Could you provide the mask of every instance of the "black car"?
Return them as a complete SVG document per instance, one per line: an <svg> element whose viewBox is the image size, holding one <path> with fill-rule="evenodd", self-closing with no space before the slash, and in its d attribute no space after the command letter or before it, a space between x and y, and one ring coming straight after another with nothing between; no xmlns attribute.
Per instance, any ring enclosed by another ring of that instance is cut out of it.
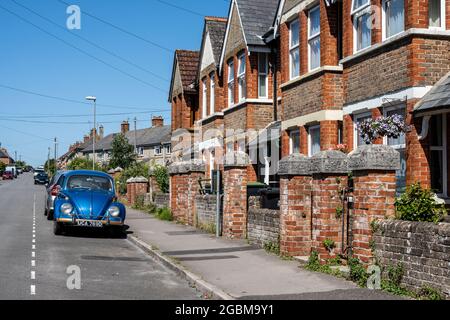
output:
<svg viewBox="0 0 450 320"><path fill-rule="evenodd" d="M40 184L42 185L50 183L49 182L49 177L47 173L43 172L39 172L34 178L34 183L35 185Z"/></svg>

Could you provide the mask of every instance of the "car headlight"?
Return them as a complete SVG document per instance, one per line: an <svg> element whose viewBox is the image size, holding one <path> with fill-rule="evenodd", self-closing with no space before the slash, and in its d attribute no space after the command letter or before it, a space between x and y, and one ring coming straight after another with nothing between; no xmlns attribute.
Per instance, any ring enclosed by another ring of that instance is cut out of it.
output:
<svg viewBox="0 0 450 320"><path fill-rule="evenodd" d="M115 206L113 206L108 209L108 211L109 215L113 217L118 217L120 215L120 211L119 207Z"/></svg>
<svg viewBox="0 0 450 320"><path fill-rule="evenodd" d="M69 214L71 214L73 210L73 206L69 203L65 203L61 205L61 212L68 215Z"/></svg>

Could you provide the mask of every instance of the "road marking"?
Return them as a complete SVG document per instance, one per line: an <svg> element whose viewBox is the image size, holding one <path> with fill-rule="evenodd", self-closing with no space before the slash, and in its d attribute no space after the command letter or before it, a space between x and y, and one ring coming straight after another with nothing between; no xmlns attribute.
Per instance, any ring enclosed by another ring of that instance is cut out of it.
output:
<svg viewBox="0 0 450 320"><path fill-rule="evenodd" d="M36 275L35 271L31 271L31 280L36 280Z"/></svg>
<svg viewBox="0 0 450 320"><path fill-rule="evenodd" d="M32 258L35 258L36 257L36 253L34 250L32 253Z"/></svg>
<svg viewBox="0 0 450 320"><path fill-rule="evenodd" d="M31 241L34 243L36 243L36 240L34 239Z"/></svg>
<svg viewBox="0 0 450 320"><path fill-rule="evenodd" d="M30 290L30 294L32 295L36 295L36 286L35 285L31 285Z"/></svg>
<svg viewBox="0 0 450 320"><path fill-rule="evenodd" d="M32 244L32 249L31 256L33 260L31 260L31 267L34 268L36 267L36 243L36 194L34 194L33 207L33 226L32 237L33 235ZM34 296L35 294L36 296L36 285L32 284L30 287L30 295ZM34 281L36 280L36 271L32 269L31 272L31 280Z"/></svg>
<svg viewBox="0 0 450 320"><path fill-rule="evenodd" d="M31 266L34 267L36 266L36 261L35 260L31 260Z"/></svg>
<svg viewBox="0 0 450 320"><path fill-rule="evenodd" d="M36 245L32 245L32 250L35 250L36 249Z"/></svg>

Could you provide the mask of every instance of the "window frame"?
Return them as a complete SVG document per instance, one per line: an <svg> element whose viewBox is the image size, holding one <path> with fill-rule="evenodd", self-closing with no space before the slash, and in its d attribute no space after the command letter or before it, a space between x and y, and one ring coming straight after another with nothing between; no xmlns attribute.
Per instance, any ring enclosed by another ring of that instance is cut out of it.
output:
<svg viewBox="0 0 450 320"><path fill-rule="evenodd" d="M293 138L294 134L298 134L298 139L299 143L298 148L300 154L300 129L294 129L289 132L289 155L295 154L294 153L294 143Z"/></svg>
<svg viewBox="0 0 450 320"><path fill-rule="evenodd" d="M440 15L441 22L441 26L438 27L432 26L429 24L428 28L434 30L446 30L446 1L444 0L439 0L440 2L440 9L441 17ZM428 14L428 24L430 21L430 17ZM429 10L429 4L428 6L428 12Z"/></svg>
<svg viewBox="0 0 450 320"><path fill-rule="evenodd" d="M371 117L369 118L373 118L371 111L363 111L365 112L358 113L353 115L353 149L356 149L358 146L358 141L359 135L357 125L358 122L357 119Z"/></svg>
<svg viewBox="0 0 450 320"><path fill-rule="evenodd" d="M235 85L234 65L234 60L229 60L228 65L228 77L227 81L228 101L228 107L230 107L234 105L235 97L235 91L234 93Z"/></svg>
<svg viewBox="0 0 450 320"><path fill-rule="evenodd" d="M207 116L207 88L206 79L205 77L202 81L202 117L204 120Z"/></svg>
<svg viewBox="0 0 450 320"><path fill-rule="evenodd" d="M171 146L170 144L166 144L168 145L164 145L163 149L164 149L165 154L170 155L172 153Z"/></svg>
<svg viewBox="0 0 450 320"><path fill-rule="evenodd" d="M448 141L447 140L447 114L443 112L442 117L442 146L432 146L430 141L430 155L432 151L441 151L443 159L442 162L442 178L443 184L442 189L443 193L438 193L437 196L443 198L448 198L449 194L448 193L448 164L447 145ZM431 179L431 169L430 171L430 181Z"/></svg>
<svg viewBox="0 0 450 320"><path fill-rule="evenodd" d="M154 149L154 154L158 156L161 155L162 155L162 150L161 145L157 145L159 146L155 146Z"/></svg>
<svg viewBox="0 0 450 320"><path fill-rule="evenodd" d="M358 36L359 38L358 29L358 19L367 14L370 16L371 12L371 4L370 0L367 0L367 3L360 6L358 9L354 10L353 8L354 2L356 0L352 0L352 10L351 14L353 27L353 53L356 53L370 47L373 44L371 43L366 47L359 49L358 48ZM372 30L370 29L369 28L371 35L372 38Z"/></svg>
<svg viewBox="0 0 450 320"><path fill-rule="evenodd" d="M320 38L321 29L320 28L320 5L316 5L315 7L311 8L308 12L308 69L310 72L315 70L321 67L321 62L320 43L321 39ZM312 59L312 48L311 43L318 38L319 40L319 65L313 69L311 65ZM311 13L318 10L319 12L319 29L318 33L311 35Z"/></svg>
<svg viewBox="0 0 450 320"><path fill-rule="evenodd" d="M300 22L298 18L294 20L292 20L289 24L289 78L292 79L298 78L300 75ZM292 60L293 62L292 55L293 51L298 51L298 57L299 55L298 64L298 70L296 70L297 74L293 76L293 67ZM292 46L292 25L294 25L295 23L298 27L298 32L299 36L298 41L296 45Z"/></svg>
<svg viewBox="0 0 450 320"><path fill-rule="evenodd" d="M215 74L213 71L210 75L210 103L209 107L210 111L210 115L214 114L215 112Z"/></svg>
<svg viewBox="0 0 450 320"><path fill-rule="evenodd" d="M243 102L246 98L247 93L246 74L246 54L245 52L239 55L238 56L238 67L237 72L238 92L238 100L239 102ZM243 70L241 73L241 66L243 66Z"/></svg>
<svg viewBox="0 0 450 320"><path fill-rule="evenodd" d="M318 125L313 125L309 127L308 128L308 156L311 157L315 154L312 154L312 140L313 142L311 131L313 130L317 130L318 128L319 136L319 142L320 140L320 124L316 124ZM320 141L319 144L320 146Z"/></svg>
<svg viewBox="0 0 450 320"><path fill-rule="evenodd" d="M258 52L258 97L261 98L268 98L269 85L268 81L269 75L269 70L268 55L269 54L260 52L259 54ZM261 94L261 77L264 77L265 81L266 94L264 95ZM265 72L261 72L260 68L261 64L261 61L260 61L263 56L264 58Z"/></svg>
<svg viewBox="0 0 450 320"><path fill-rule="evenodd" d="M387 19L386 8L387 10L386 4L389 2L396 1L394 0L382 0L382 39L383 41L390 38L395 36L405 31L405 4L404 0L400 0L403 1L403 29L399 32L395 34L388 36L387 35L388 28Z"/></svg>

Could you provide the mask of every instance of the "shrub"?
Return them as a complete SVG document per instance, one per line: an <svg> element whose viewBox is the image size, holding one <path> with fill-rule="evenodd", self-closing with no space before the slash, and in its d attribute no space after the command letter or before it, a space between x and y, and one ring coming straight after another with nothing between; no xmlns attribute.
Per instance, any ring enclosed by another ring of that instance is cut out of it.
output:
<svg viewBox="0 0 450 320"><path fill-rule="evenodd" d="M366 287L368 278L368 275L365 268L357 258L351 258L348 260L348 264L350 268L350 280L351 280L356 283L361 287Z"/></svg>
<svg viewBox="0 0 450 320"><path fill-rule="evenodd" d="M407 187L406 191L401 197L397 198L395 203L397 215L397 219L401 220L412 221L437 222L441 221L446 214L445 205L436 202L434 193L430 190L421 187L420 183L417 183Z"/></svg>
<svg viewBox="0 0 450 320"><path fill-rule="evenodd" d="M167 168L163 166L157 165L153 170L153 174L160 190L164 193L168 193L169 191L169 174Z"/></svg>
<svg viewBox="0 0 450 320"><path fill-rule="evenodd" d="M135 203L133 207L134 209L141 210L145 209L144 202L144 195L137 195L135 199Z"/></svg>
<svg viewBox="0 0 450 320"><path fill-rule="evenodd" d="M173 216L171 211L169 208L165 207L166 208L161 208L156 210L155 215L158 219L165 221L173 221Z"/></svg>
<svg viewBox="0 0 450 320"><path fill-rule="evenodd" d="M331 252L336 246L335 242L334 241L330 239L327 239L323 241L323 246L328 250L326 251Z"/></svg>

